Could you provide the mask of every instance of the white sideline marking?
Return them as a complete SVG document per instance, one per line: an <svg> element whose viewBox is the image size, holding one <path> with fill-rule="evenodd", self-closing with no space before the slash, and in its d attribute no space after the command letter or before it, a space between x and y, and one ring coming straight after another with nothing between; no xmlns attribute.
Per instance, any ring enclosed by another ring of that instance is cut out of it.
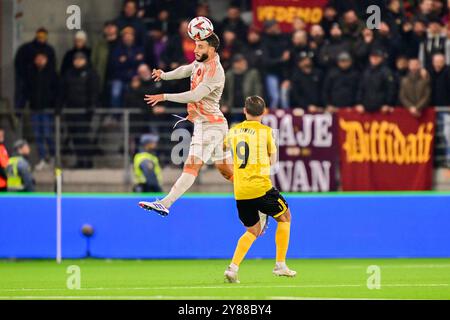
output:
<svg viewBox="0 0 450 320"><path fill-rule="evenodd" d="M444 268L450 268L450 264L425 264L419 265L421 264L415 265L385 265L379 264L381 269L399 269L403 268L408 269L423 269ZM343 265L345 266L340 266L337 268L342 269L364 269L367 267L363 265L349 265L347 266Z"/></svg>
<svg viewBox="0 0 450 320"><path fill-rule="evenodd" d="M325 285L327 284L319 285L234 285L226 284L222 286L178 286L174 287L170 286L166 287L141 287L129 288L125 287L119 288L107 288L103 287L97 288L82 288L75 291L102 291L113 290L117 291L124 290L136 291L167 290L181 290L204 289L251 289L274 288L317 288L362 287L366 287L366 284L347 284ZM69 291L65 288L18 288L16 289L0 289L0 292L28 292L37 291L41 292L50 291ZM428 284L382 284L382 287L448 287L450 284L446 283L432 283Z"/></svg>
<svg viewBox="0 0 450 320"><path fill-rule="evenodd" d="M116 300L193 300L259 300L263 299L270 300L389 300L391 299L363 298L347 298L325 297L304 297L282 296L257 297L243 296L170 296L158 295L156 296L0 296L0 299L25 300L109 300L107 299Z"/></svg>

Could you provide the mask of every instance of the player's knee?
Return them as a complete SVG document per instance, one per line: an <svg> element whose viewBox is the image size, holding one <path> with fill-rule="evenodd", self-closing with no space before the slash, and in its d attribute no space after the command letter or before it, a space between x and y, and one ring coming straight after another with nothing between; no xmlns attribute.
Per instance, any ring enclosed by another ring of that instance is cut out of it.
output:
<svg viewBox="0 0 450 320"><path fill-rule="evenodd" d="M289 208L285 213L276 219L278 223L279 222L291 222L291 216Z"/></svg>

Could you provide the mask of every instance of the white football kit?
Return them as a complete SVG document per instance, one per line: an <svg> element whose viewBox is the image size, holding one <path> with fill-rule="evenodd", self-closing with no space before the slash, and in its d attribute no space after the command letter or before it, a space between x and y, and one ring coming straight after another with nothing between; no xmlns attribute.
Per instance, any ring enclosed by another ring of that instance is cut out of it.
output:
<svg viewBox="0 0 450 320"><path fill-rule="evenodd" d="M180 103L187 103L188 120L194 123L194 130L190 147L189 155L198 157L205 163L209 160L214 162L221 161L230 157L230 152L223 152L223 142L228 131L228 124L226 119L220 109L220 100L223 92L225 81L225 74L218 53L214 58L207 62L198 62L196 61L189 65L183 66L169 72L162 73L161 80L172 80L190 77L191 81L191 91L174 94L164 94L164 100Z"/></svg>

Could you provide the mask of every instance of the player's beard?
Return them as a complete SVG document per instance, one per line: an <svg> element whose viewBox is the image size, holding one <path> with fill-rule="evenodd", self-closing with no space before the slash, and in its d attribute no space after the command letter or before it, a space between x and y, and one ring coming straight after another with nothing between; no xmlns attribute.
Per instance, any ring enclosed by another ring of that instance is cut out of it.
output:
<svg viewBox="0 0 450 320"><path fill-rule="evenodd" d="M203 62L207 60L208 59L208 55L207 54L203 54L199 59L196 59L197 62Z"/></svg>

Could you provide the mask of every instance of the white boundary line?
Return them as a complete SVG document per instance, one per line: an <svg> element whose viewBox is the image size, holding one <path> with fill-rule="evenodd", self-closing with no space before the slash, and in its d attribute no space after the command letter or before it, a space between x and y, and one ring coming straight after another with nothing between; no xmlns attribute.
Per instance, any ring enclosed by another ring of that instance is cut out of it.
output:
<svg viewBox="0 0 450 320"><path fill-rule="evenodd" d="M225 284L221 286L185 286L151 287L135 287L129 288L125 287L119 288L116 287L110 288L101 287L97 288L83 288L73 291L77 292L90 291L106 291L110 290L115 291L131 291L174 290L192 290L199 289L203 290L208 289L251 289L274 288L299 288L297 289L306 288L348 288L352 287L359 288L357 287L365 288L367 285L357 284L347 284L325 285L327 284L319 285L266 285L239 285ZM13 289L0 289L0 292L32 292L61 291L72 291L66 288L19 288ZM450 284L446 283L415 284L414 284L382 284L382 287L449 287Z"/></svg>

